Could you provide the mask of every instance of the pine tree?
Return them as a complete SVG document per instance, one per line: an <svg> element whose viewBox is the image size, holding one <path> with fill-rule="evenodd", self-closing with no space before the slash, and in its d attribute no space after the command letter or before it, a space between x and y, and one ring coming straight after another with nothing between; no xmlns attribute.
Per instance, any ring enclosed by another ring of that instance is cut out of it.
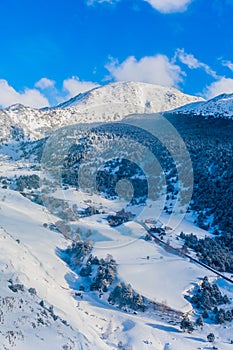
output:
<svg viewBox="0 0 233 350"><path fill-rule="evenodd" d="M215 335L212 333L211 333L207 335L207 340L210 342L214 342L215 338Z"/></svg>
<svg viewBox="0 0 233 350"><path fill-rule="evenodd" d="M202 315L201 317L200 315L196 321L196 325L202 327L204 324Z"/></svg>
<svg viewBox="0 0 233 350"><path fill-rule="evenodd" d="M202 314L203 319L205 319L209 318L209 315L207 310L204 310Z"/></svg>
<svg viewBox="0 0 233 350"><path fill-rule="evenodd" d="M182 319L180 326L180 328L185 332L186 330L189 334L190 333L194 331L194 326L192 321L186 316Z"/></svg>

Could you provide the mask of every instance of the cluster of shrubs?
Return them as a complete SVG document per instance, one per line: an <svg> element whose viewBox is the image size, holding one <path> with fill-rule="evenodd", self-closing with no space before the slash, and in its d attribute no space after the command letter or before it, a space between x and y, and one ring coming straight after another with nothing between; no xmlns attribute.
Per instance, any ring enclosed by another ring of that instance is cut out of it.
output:
<svg viewBox="0 0 233 350"><path fill-rule="evenodd" d="M35 189L39 189L40 185L40 179L38 175L34 174L30 175L20 175L19 177L9 178L4 177L0 177L0 184L3 189L7 189L8 187L16 190L22 192L26 189L29 190Z"/></svg>
<svg viewBox="0 0 233 350"><path fill-rule="evenodd" d="M92 242L86 240L81 242L81 240L77 242L73 242L71 246L67 248L64 252L64 259L74 270L78 271L80 276L84 277L88 277L92 276L93 271L94 267L98 267L95 270L95 276L90 284L90 291L108 292L108 287L114 282L117 274L117 266L116 262L110 254L105 259L101 258L100 260L97 256L92 256L91 251L93 246ZM90 255L85 263L84 262L85 259L90 253ZM83 289L83 287L80 288Z"/></svg>
<svg viewBox="0 0 233 350"><path fill-rule="evenodd" d="M181 238L185 240L184 247L193 249L197 253L197 257L204 263L209 266L219 271L233 273L233 233L224 234L217 236L213 238L207 237L203 239L198 239L197 235L191 234L187 235L182 232L180 235Z"/></svg>
<svg viewBox="0 0 233 350"><path fill-rule="evenodd" d="M5 177L0 176L0 185L2 189L7 189L12 182L12 179Z"/></svg>
<svg viewBox="0 0 233 350"><path fill-rule="evenodd" d="M20 191L21 192L25 190L26 189L30 189L28 190L34 189L38 189L40 186L40 180L38 175L34 174L30 175L22 175L17 178L15 183L16 185L16 190Z"/></svg>
<svg viewBox="0 0 233 350"><path fill-rule="evenodd" d="M127 307L134 310L139 310L144 312L146 308L145 301L142 295L139 294L135 292L132 288L130 284L127 285L123 282L122 282L118 284L117 285L110 294L108 300L110 304L116 305L120 308L127 308Z"/></svg>
<svg viewBox="0 0 233 350"><path fill-rule="evenodd" d="M217 324L222 324L226 322L231 322L233 319L233 309L226 309L224 310L221 306L219 309L219 306L230 304L230 300L227 296L222 294L217 284L209 282L208 277L204 277L202 282L193 295L190 299L191 303L197 308L200 313L199 317L196 319L195 324L186 314L182 319L180 324L180 328L185 332L192 333L196 327L202 327L204 324L204 319L211 319L211 321ZM211 335L208 339L208 335L207 337L208 341L212 342L213 337Z"/></svg>
<svg viewBox="0 0 233 350"><path fill-rule="evenodd" d="M80 276L89 278L94 275L91 280L89 279L86 280L89 284L90 291L99 291L99 297L108 291L110 285L111 286L116 279L117 273L117 266L116 262L110 254L104 260L90 254L93 245L88 241L79 241L74 243L69 247L65 251L64 259L74 270L78 271ZM114 289L110 293L108 299L109 303L125 309L127 308L137 311L135 310L145 311L145 299L133 290L130 284L127 285L123 282L116 284ZM81 283L79 290L84 292L85 288ZM80 291L77 295L81 296ZM85 259L89 255L86 261Z"/></svg>
<svg viewBox="0 0 233 350"><path fill-rule="evenodd" d="M195 328L194 323L190 320L188 316L185 316L181 321L180 326L181 330L185 332L188 331L186 332L191 333L193 332ZM203 326L203 323L202 324Z"/></svg>
<svg viewBox="0 0 233 350"><path fill-rule="evenodd" d="M75 270L80 267L80 266L85 258L91 251L93 246L93 242L87 240L83 241L81 240L77 242L73 242L71 243L73 244L63 251L64 255L64 259L67 263L69 265Z"/></svg>
<svg viewBox="0 0 233 350"><path fill-rule="evenodd" d="M208 281L208 277L204 277L203 281L198 289L196 295L195 293L191 299L191 302L196 305L197 308L205 310L210 310L216 306L225 304L229 304L230 302L227 296L228 295L222 295L222 294L217 284L212 284Z"/></svg>
<svg viewBox="0 0 233 350"><path fill-rule="evenodd" d="M49 195L42 194L37 198L36 202L39 204L46 205L47 209L48 207L49 212L57 216L61 219L68 222L69 221L75 221L79 218L78 217L76 210L73 209L75 208L71 208L68 202L63 199L57 198L55 198L51 195L47 196Z"/></svg>
<svg viewBox="0 0 233 350"><path fill-rule="evenodd" d="M97 261L96 257L92 260L92 264L99 264L98 269L95 277L90 286L90 290L92 291L107 292L108 290L109 285L111 285L114 281L116 277L117 273L117 269L116 262L112 257L109 259L101 259Z"/></svg>
<svg viewBox="0 0 233 350"><path fill-rule="evenodd" d="M24 285L22 284L17 284L19 283L13 284L11 281L10 284L9 283L8 288L14 292L15 293L20 292L18 291L24 292Z"/></svg>
<svg viewBox="0 0 233 350"><path fill-rule="evenodd" d="M44 309L42 313L45 316L47 316L49 313L50 315L53 319L55 321L59 318L54 312L53 304L48 307L45 306L44 300L41 300L39 303L40 306ZM40 322L40 323L44 324L44 321L43 323L41 319ZM63 324L64 323L65 324L63 320L61 320Z"/></svg>
<svg viewBox="0 0 233 350"><path fill-rule="evenodd" d="M211 318L216 324L221 324L225 322L231 322L233 319L233 309L229 309L225 310L222 308L217 308L220 306L230 304L230 300L227 296L222 294L217 284L211 284L206 276L204 278L202 283L199 287L196 292L191 299L192 304L194 304L196 308L201 310L202 314L197 321L197 324L200 325L203 323L203 319Z"/></svg>
<svg viewBox="0 0 233 350"><path fill-rule="evenodd" d="M225 310L221 308L219 309L216 307L213 311L213 312L215 315L215 321L217 324L221 324L225 322L231 322L233 319L233 309L229 310Z"/></svg>

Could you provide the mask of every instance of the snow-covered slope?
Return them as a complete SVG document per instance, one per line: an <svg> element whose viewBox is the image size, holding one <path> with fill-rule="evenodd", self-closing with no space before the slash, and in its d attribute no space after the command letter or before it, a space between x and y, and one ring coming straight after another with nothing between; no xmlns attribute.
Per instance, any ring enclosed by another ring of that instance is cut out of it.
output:
<svg viewBox="0 0 233 350"><path fill-rule="evenodd" d="M202 116L207 116L220 117L224 118L233 119L233 93L231 94L222 94L208 101L204 102L198 102L192 103L177 109L174 112L178 113L189 114L197 115Z"/></svg>
<svg viewBox="0 0 233 350"><path fill-rule="evenodd" d="M160 350L168 349L179 350L193 350L199 348L209 349L206 335L213 331L217 339L216 345L221 349L230 349L229 339L231 332L230 328L205 324L202 330L195 330L192 334L182 333L179 328L179 321L175 315L172 319L165 311L161 313L155 310L137 314L121 311L110 305L93 293L84 293L83 300L75 296L75 289L79 283L79 278L59 257L56 253L56 248L65 248L68 243L61 235L43 227L43 223L52 219L42 207L31 202L16 192L8 190L0 190L0 213L1 217L0 232L1 255L0 262L0 349L8 349L27 350L32 349L39 350L77 350L81 349L98 350L119 349L122 343L125 349ZM187 261L183 261L178 257L165 252L163 259L159 256L163 253L159 247L139 239L124 249L112 249L108 242L96 246L94 253L104 257L108 253L113 253L119 261L119 275L130 280L134 287L145 292L146 288L154 286L151 290L154 300L157 301L157 292L162 282L161 293L165 287L167 291L164 296L165 307L180 291L177 287L183 279L183 287L187 288L187 280L191 286L198 277L206 272L201 272L199 268ZM93 217L88 224L94 225L101 233L105 233L106 224L99 227ZM18 285L24 286L15 293L8 287ZM122 231L121 239L126 243L127 237ZM173 274L168 266L169 260L174 267ZM151 256L149 261L144 257L148 254ZM178 279L179 284L172 282ZM35 288L36 293L30 288ZM137 230L136 225L133 230Z"/></svg>
<svg viewBox="0 0 233 350"><path fill-rule="evenodd" d="M155 303L153 308L148 308L145 312L139 311L121 310L107 302L108 294L104 294L100 299L99 293L90 291L88 287L95 273L95 266L92 276L83 278L77 270L73 271L61 258L60 249L64 249L72 243L60 234L49 229L51 223L55 223L59 219L48 213L46 208L27 199L19 193L3 186L0 190L0 243L1 247L0 264L0 350L28 350L32 348L36 350L82 350L111 350L115 349L138 350L195 350L199 348L207 349L211 346L206 340L206 336L213 331L216 337L215 346L222 350L227 350L231 348L232 323L217 325L206 322L202 329L196 327L192 334L184 333L180 330L180 318L177 313L171 314L168 307L185 312L191 309L190 301L184 298L188 290L200 283L205 274L215 280L215 275L176 254L172 254L153 242L143 240L146 230L136 222L128 222L116 228L110 227L106 219L108 214L120 209L125 206L120 202L89 194L70 188L53 192L54 198L65 199L70 208L82 209L90 205L100 209L102 213L88 217L82 217L70 223L73 231L94 241L93 254L105 259L109 253L117 261L117 277L116 284L119 280L131 284L134 290ZM27 160L12 161L3 154L0 160L0 176L14 179L15 175L39 173ZM181 227L177 228L176 234L169 233L168 238L172 245L182 243L176 236L182 230L187 233L193 232L204 237L207 231L199 229L191 222L184 220ZM231 285L219 279L221 290L231 298L233 297ZM149 202L150 215L144 211L145 218L154 216L154 206ZM78 294L81 282L85 288L81 298ZM16 292L11 289L18 285L20 289ZM155 306L162 303L162 309ZM165 223L167 213L164 214ZM35 295L32 288L36 290Z"/></svg>
<svg viewBox="0 0 233 350"><path fill-rule="evenodd" d="M83 108L87 106L90 108L94 108L96 106L107 106L112 105L119 108L119 114L125 110L130 114L133 110L138 109L144 113L154 113L177 108L174 106L182 106L191 102L195 102L204 100L198 97L187 95L174 88L170 88L152 84L133 82L116 82L118 83L113 83L103 86L95 88L85 93L81 94L58 106L61 108L74 107Z"/></svg>
<svg viewBox="0 0 233 350"><path fill-rule="evenodd" d="M20 138L24 135L33 139L42 137L52 130L67 125L77 123L115 121L120 120L126 115L138 113L153 113L171 110L189 103L204 100L198 97L187 95L173 88L168 88L151 84L132 82L118 82L99 87L79 95L55 108L38 110L26 107L18 104L0 111L0 134L2 139L9 138L12 134L14 138Z"/></svg>

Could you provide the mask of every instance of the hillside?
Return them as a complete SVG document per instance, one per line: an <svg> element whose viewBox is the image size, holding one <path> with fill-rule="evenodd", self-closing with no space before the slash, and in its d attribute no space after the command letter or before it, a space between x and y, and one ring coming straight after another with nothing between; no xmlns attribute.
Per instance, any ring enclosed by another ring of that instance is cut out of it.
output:
<svg viewBox="0 0 233 350"><path fill-rule="evenodd" d="M151 298L153 302L162 300L164 304L163 308L157 310L156 303L152 309L145 312L134 312L121 310L107 303L106 298L100 298L99 292L88 292L89 281L70 269L57 252L67 247L71 242L58 233L50 230L43 225L51 220L55 222L56 218L46 213L43 207L37 205L24 198L15 191L0 190L1 210L1 218L0 237L2 252L0 260L1 272L0 301L1 308L0 319L1 328L0 345L3 349L29 350L33 344L34 349L45 349L79 350L83 349L96 350L120 349L120 343L127 349L160 350L168 348L179 350L183 347L188 350L194 350L198 346L206 346L206 335L212 330L213 326L206 324L201 334L197 328L192 335L182 333L179 328L180 316L169 312L168 305L186 309L189 304L183 297L183 293L198 281L199 276L203 276L206 272L184 260L166 252L152 243L139 239L132 241L128 234L129 229L134 229L134 234L140 237L142 233L141 228L131 224L122 227L120 231L111 231L101 216L83 219L79 224L92 230L96 241L94 253L100 258L106 258L106 254L113 254L118 262L119 278L131 283L136 290ZM214 326L214 332L219 338L218 343L221 349L228 349L228 345L223 343L229 333ZM85 290L80 298L79 284L84 282ZM171 289L170 282L177 273L178 277ZM150 254L150 260L146 261L146 254ZM113 241L120 245L113 248ZM156 274L150 278L155 269ZM102 219L102 225L98 222Z"/></svg>
<svg viewBox="0 0 233 350"><path fill-rule="evenodd" d="M207 101L199 102L192 103L177 109L173 112L183 114L190 114L199 116L220 118L233 119L233 94L222 94L220 95Z"/></svg>

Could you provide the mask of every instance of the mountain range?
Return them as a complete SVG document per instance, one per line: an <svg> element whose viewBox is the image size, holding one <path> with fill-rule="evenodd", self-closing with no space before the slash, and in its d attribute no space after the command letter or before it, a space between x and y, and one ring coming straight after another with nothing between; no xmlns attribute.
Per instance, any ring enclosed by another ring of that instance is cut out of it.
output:
<svg viewBox="0 0 233 350"><path fill-rule="evenodd" d="M187 95L173 88L168 88L151 84L132 82L119 82L95 88L87 92L80 94L66 102L54 108L36 109L17 104L4 109L0 110L0 131L2 139L9 138L13 133L19 137L28 137L31 139L37 139L43 137L52 130L56 129L63 126L78 123L83 123L117 121L130 114L143 113L154 113L171 110L190 103L203 101L203 98Z"/></svg>
<svg viewBox="0 0 233 350"><path fill-rule="evenodd" d="M11 137L18 138L23 138L38 139L45 136L53 130L63 126L78 123L119 121L124 117L131 114L155 113L168 111L180 114L188 114L202 116L209 116L227 118L232 118L233 112L233 94L223 94L207 101L200 97L185 94L174 88L169 88L157 85L135 82L117 82L95 88L89 91L82 93L59 105L51 108L37 109L32 108L18 104L0 110L0 133L2 141Z"/></svg>
<svg viewBox="0 0 233 350"><path fill-rule="evenodd" d="M232 277L233 267L233 206L232 169L233 94L219 96L208 101L200 97L186 95L176 89L135 82L119 82L96 88L81 94L53 108L35 109L18 104L0 110L0 230L1 253L0 262L0 350L37 350L124 350L189 350L217 348L227 350L232 347L233 305ZM193 174L192 199L183 211L183 219L178 226L166 225L178 201L182 205L188 187L181 184L182 177L189 179ZM101 122L87 134L77 133L75 143L69 133L52 133L57 129L71 124ZM160 130L160 119L168 121L178 132L178 140L165 128L164 145L159 142L148 125ZM84 189L79 187L80 168L88 181L88 169L98 168L97 177L93 176L98 188L93 191L89 181ZM164 197L147 197L147 185L153 178ZM150 159L156 159L164 179L162 183L151 165ZM192 167L181 151L177 156L176 151L181 145L181 139L188 151ZM103 123L122 120L129 115L133 125L125 123L123 129L119 123ZM137 158L128 158L131 140ZM146 130L134 128L139 118ZM132 193L144 201L130 201ZM213 332L215 337L214 344L206 341ZM146 169L152 169L152 176L148 179ZM109 163L108 146L113 160ZM113 189L109 186L113 184L114 194L104 190ZM110 223L118 221L118 227ZM112 156L113 147L117 157ZM180 187L184 196L179 195Z"/></svg>

